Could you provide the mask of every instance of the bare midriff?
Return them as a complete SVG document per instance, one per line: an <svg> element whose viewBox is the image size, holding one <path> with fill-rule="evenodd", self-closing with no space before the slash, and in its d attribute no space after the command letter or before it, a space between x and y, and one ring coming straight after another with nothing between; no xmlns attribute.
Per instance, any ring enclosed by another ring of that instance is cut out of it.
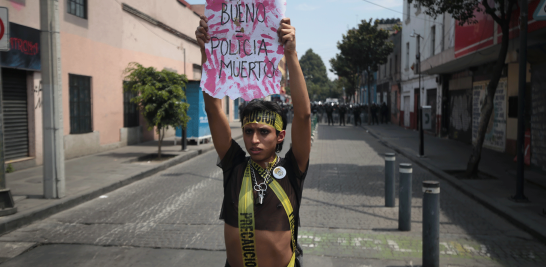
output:
<svg viewBox="0 0 546 267"><path fill-rule="evenodd" d="M273 267L288 266L292 256L291 239L291 231L277 231L255 230L256 252L258 260L258 266L263 267ZM226 250L228 262L233 267L243 267L241 242L239 236L239 229L235 227L225 224L224 230Z"/></svg>

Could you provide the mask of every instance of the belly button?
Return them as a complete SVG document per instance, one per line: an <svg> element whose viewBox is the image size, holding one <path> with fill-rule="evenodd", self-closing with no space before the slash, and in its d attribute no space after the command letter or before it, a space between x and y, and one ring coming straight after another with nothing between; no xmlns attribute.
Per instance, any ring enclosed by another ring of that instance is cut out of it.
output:
<svg viewBox="0 0 546 267"><path fill-rule="evenodd" d="M277 208L281 208L282 207L282 203L279 203L277 206Z"/></svg>

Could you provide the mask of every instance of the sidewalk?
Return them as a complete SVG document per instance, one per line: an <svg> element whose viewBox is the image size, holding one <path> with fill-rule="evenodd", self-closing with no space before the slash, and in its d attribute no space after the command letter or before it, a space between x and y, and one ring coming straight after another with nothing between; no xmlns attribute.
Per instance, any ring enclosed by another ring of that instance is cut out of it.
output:
<svg viewBox="0 0 546 267"><path fill-rule="evenodd" d="M137 158L150 154L157 154L157 141L152 141L125 147L97 154L86 156L65 161L65 197L61 199L43 199L43 166L36 167L7 174L7 185L11 192L18 210L16 214L0 218L0 235L75 206L136 181L150 176L158 172L188 160L213 149L212 143L198 145L188 145L188 152L181 151L180 141L174 146L174 137L165 138L162 147L162 154L176 155L175 157L161 162L137 162ZM242 132L239 122L230 123L233 140L242 137Z"/></svg>
<svg viewBox="0 0 546 267"><path fill-rule="evenodd" d="M425 158L420 158L418 154L419 148L419 132L402 128L398 126L381 124L372 126L362 125L368 132L393 149L446 181L514 224L530 233L542 241L546 243L546 215L544 211L546 207L546 174L536 168L526 166L524 194L531 201L527 203L516 203L509 198L516 193L516 169L517 163L513 162L513 157L487 149L483 149L479 170L491 178L474 180L457 178L449 174L453 171L462 171L466 169L466 165L472 150L472 146L453 140L439 138L425 134L424 143L424 150Z"/></svg>

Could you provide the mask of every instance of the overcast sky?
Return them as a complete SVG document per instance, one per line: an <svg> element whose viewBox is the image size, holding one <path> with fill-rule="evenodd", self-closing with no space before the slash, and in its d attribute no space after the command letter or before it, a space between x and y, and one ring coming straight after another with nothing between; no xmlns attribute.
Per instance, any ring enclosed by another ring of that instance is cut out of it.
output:
<svg viewBox="0 0 546 267"><path fill-rule="evenodd" d="M287 7L286 16L290 18L297 31L297 50L300 57L309 49L320 55L328 70L330 66L329 61L338 51L336 45L348 28L352 28L356 26L359 20L363 20L387 18L398 18L402 19L402 14L383 8L361 0L287 0ZM402 13L403 5L403 0L368 0L371 2ZM185 0L191 4L205 4L206 0ZM328 72L329 78L334 79L335 77L329 70Z"/></svg>

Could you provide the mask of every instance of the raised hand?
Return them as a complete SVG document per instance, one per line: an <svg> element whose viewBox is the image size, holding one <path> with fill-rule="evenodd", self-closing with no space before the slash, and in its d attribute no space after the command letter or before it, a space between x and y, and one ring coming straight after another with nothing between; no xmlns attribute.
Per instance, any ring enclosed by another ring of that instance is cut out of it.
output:
<svg viewBox="0 0 546 267"><path fill-rule="evenodd" d="M296 53L296 37L295 33L296 31L295 27L291 26L291 23L290 18L283 18L280 23L280 25L277 31L279 37L279 41L284 45L285 53L285 54L290 53Z"/></svg>
<svg viewBox="0 0 546 267"><path fill-rule="evenodd" d="M209 42L211 37L210 36L208 32L209 28L208 25L208 20L205 16L201 16L200 24L197 28L195 32L195 34L198 44L199 44L202 56L202 63L206 62L205 43Z"/></svg>

